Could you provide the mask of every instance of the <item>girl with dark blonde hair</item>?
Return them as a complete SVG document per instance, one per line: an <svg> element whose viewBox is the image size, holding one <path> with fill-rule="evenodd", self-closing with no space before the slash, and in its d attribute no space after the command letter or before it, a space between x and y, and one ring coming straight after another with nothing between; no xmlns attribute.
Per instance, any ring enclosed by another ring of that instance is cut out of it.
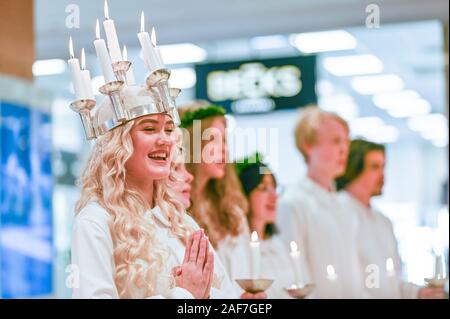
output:
<svg viewBox="0 0 450 319"><path fill-rule="evenodd" d="M246 221L247 205L246 199L241 190L238 178L232 164L228 163L227 152L225 111L222 107L200 103L180 108L181 126L184 130L184 143L187 151L186 166L188 170L194 177L192 184L190 214L205 231L214 247L220 249L220 245L227 241L244 233L249 233Z"/></svg>

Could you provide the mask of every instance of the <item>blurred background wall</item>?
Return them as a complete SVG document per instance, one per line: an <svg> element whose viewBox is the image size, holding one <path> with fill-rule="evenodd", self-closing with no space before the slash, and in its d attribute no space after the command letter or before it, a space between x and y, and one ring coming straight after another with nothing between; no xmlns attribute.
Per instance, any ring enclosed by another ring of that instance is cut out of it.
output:
<svg viewBox="0 0 450 319"><path fill-rule="evenodd" d="M387 145L387 166L385 191L374 204L393 221L404 265L404 278L423 285L423 278L432 275L434 264L433 251L442 250L448 254L448 0L419 1L394 0L390 1L336 0L303 1L295 0L259 1L255 0L127 1L109 0L109 13L115 22L120 43L127 46L128 56L132 61L136 80L143 82L147 73L142 61L137 36L140 12L145 10L147 31L154 25L165 63L172 69L171 85L184 89L178 104L201 97L229 106L230 149L232 160L257 149L266 155L281 184L288 186L304 176L305 165L295 146L293 132L298 108L315 101L324 109L337 112L350 122L352 137L360 136ZM30 0L24 1L2 0L0 4L0 162L1 166L0 227L0 296L10 298L31 296L65 298L71 296L66 281L69 274L71 229L74 205L78 197L78 190L74 185L92 144L86 141L78 116L67 107L74 98L70 75L66 65L69 35L73 37L77 57L84 46L97 100L101 100L98 90L103 80L93 45L95 20L103 20L103 1L71 0ZM242 144L244 140L236 137L242 128L250 128L257 133L255 143ZM298 83L288 76L299 69L302 90L296 90ZM212 71L220 71L219 76L211 77Z"/></svg>

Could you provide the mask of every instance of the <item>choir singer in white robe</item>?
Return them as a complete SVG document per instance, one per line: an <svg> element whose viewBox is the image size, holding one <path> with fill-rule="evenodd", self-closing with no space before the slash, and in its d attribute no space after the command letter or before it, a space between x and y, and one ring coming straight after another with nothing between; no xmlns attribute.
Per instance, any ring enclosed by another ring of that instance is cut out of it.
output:
<svg viewBox="0 0 450 319"><path fill-rule="evenodd" d="M401 261L391 221L372 207L370 202L372 197L381 195L384 183L385 149L383 145L358 139L351 142L348 162L345 174L337 180L337 187L342 190L339 194L340 201L349 209L356 212L359 219L358 244L361 266L365 274L365 286L372 298L419 298L423 299L434 298L443 298L443 289L422 287L403 281L401 277Z"/></svg>
<svg viewBox="0 0 450 319"><path fill-rule="evenodd" d="M260 244L261 257L259 266L260 270L259 277L275 280L267 292L268 299L282 299L291 298L285 289L293 285L302 286L309 283L308 273L303 256L303 252L297 252L294 256L290 256L288 246L280 238L275 224L277 212L277 203L278 199L276 179L269 167L261 161L260 154L242 160L235 164L242 189L249 203L249 213L247 217L250 230L258 235L258 240ZM251 278L251 253L249 244L251 239L248 235L242 235L235 238L234 245L219 245L218 253L224 265L232 279Z"/></svg>
<svg viewBox="0 0 450 319"><path fill-rule="evenodd" d="M287 191L280 201L278 224L282 238L288 243L293 240L299 244L300 250L304 252L312 281L316 286L313 296L317 298L366 298L358 260L356 236L357 232L357 220L354 214L339 203L334 186L334 179L344 173L346 165L349 143L349 129L347 123L341 118L335 114L326 112L315 106L311 106L302 110L295 129L295 137L297 147L303 156L307 166L307 175Z"/></svg>

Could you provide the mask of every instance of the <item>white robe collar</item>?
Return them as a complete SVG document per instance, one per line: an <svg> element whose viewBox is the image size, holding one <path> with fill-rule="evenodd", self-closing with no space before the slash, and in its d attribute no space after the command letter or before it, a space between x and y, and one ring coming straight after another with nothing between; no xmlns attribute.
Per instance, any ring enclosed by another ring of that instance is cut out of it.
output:
<svg viewBox="0 0 450 319"><path fill-rule="evenodd" d="M163 226L169 228L171 227L171 223L170 220L166 214L161 210L159 206L156 206L150 210L150 212L151 216Z"/></svg>
<svg viewBox="0 0 450 319"><path fill-rule="evenodd" d="M340 192L340 196L342 196L356 209L354 210L361 212L362 214L363 215L359 217L373 217L375 213L375 212L371 207L367 207L365 206L351 194L344 190Z"/></svg>
<svg viewBox="0 0 450 319"><path fill-rule="evenodd" d="M305 175L303 179L299 182L299 187L302 188L312 191L314 194L318 194L320 196L331 196L336 194L336 188L334 182L332 186L332 191L329 191L316 182L307 175Z"/></svg>
<svg viewBox="0 0 450 319"><path fill-rule="evenodd" d="M277 254L279 249L278 248L276 245L276 242L274 242L273 238L268 238L270 239L266 239L261 242L261 253L264 255L275 255Z"/></svg>

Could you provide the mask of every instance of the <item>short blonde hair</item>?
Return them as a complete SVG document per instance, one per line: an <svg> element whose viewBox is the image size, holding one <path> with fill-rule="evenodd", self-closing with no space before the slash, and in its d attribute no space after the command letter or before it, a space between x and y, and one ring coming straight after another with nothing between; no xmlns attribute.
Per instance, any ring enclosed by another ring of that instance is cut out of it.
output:
<svg viewBox="0 0 450 319"><path fill-rule="evenodd" d="M295 137L296 145L298 149L304 157L307 162L308 160L307 155L304 149L304 144L315 144L317 136L317 131L322 121L327 118L331 118L334 119L340 123L349 131L349 127L346 121L341 117L335 113L325 111L316 105L310 105L306 107L301 109L299 118L295 127Z"/></svg>

